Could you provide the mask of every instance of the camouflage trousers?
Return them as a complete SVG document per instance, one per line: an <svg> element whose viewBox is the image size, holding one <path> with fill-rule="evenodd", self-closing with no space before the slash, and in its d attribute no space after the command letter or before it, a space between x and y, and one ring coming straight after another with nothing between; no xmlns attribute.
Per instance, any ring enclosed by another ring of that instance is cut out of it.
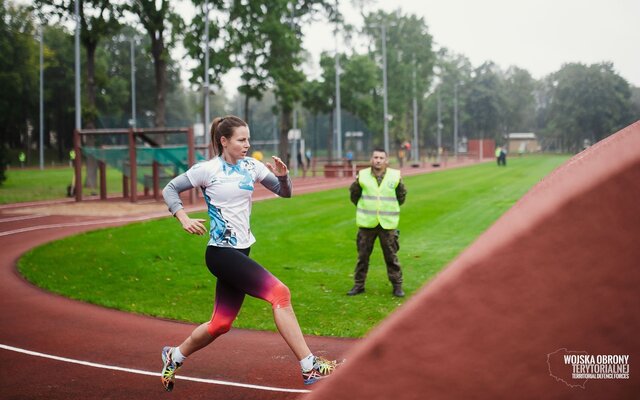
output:
<svg viewBox="0 0 640 400"><path fill-rule="evenodd" d="M399 231L396 229L386 230L379 225L375 228L359 228L357 235L357 240L358 258L354 274L355 287L364 287L369 267L369 261L376 238L379 238L380 244L386 265L388 278L392 284L402 284L402 276L401 267L398 260L397 255L399 248Z"/></svg>

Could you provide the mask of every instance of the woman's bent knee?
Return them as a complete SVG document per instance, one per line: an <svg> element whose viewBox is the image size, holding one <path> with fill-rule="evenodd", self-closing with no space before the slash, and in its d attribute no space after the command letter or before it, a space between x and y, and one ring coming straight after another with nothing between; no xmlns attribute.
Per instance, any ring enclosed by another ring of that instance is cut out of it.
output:
<svg viewBox="0 0 640 400"><path fill-rule="evenodd" d="M283 308L291 306L291 296L289 288L285 284L280 283L273 287L271 304L273 309Z"/></svg>
<svg viewBox="0 0 640 400"><path fill-rule="evenodd" d="M212 337L214 339L228 332L231 328L231 322L226 321L222 322L214 321L212 320L207 327L207 331Z"/></svg>

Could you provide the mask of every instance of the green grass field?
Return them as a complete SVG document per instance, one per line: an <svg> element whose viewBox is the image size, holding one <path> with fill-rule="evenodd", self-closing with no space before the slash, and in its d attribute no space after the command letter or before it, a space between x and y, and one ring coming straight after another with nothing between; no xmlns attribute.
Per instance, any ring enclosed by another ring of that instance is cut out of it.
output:
<svg viewBox="0 0 640 400"><path fill-rule="evenodd" d="M202 322L210 318L215 281L204 265L205 238L187 235L173 218L159 220L90 232L50 243L33 250L20 259L19 268L29 281L48 290L81 300L127 311L185 321ZM353 297L344 295L351 286L356 256L355 239L355 208L349 201L348 189L344 188L323 192L258 202L253 205L252 228L258 241L252 248L252 257L269 269L290 287L297 315L305 334L351 337L361 337L406 300L392 297L380 248L373 250L366 294ZM404 178L408 191L407 202L402 208L399 258L403 268L406 292L410 296L433 277L541 179L566 160L568 156L534 156L510 159L508 168L499 168L490 163ZM248 297L234 326L249 329L274 330L270 304ZM204 212L193 216L205 217Z"/></svg>
<svg viewBox="0 0 640 400"><path fill-rule="evenodd" d="M57 167L48 167L42 171L36 168L12 168L6 171L7 180L0 187L0 204L57 199L67 197L67 186L72 182L74 172L72 168L67 166L59 166ZM122 193L122 173L116 169L107 168L107 192L111 194L114 193ZM92 189L84 188L82 193L86 196L99 193L99 189ZM86 171L83 170L83 177L86 177ZM138 185L141 191L142 186Z"/></svg>

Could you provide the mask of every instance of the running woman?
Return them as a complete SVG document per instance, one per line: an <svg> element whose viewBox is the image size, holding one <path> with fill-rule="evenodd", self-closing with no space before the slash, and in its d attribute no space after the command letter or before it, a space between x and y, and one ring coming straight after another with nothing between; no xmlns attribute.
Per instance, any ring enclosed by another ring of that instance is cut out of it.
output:
<svg viewBox="0 0 640 400"><path fill-rule="evenodd" d="M203 235L207 232L204 219L191 219L183 208L179 193L199 186L204 194L210 220L209 238L205 258L208 269L217 279L213 313L210 321L198 326L178 347L165 346L161 352L163 364L161 380L166 391L171 391L174 386L176 373L188 356L210 344L219 336L229 331L247 294L271 303L276 326L279 332L300 362L304 384L311 384L330 375L336 368L337 363L313 355L306 343L292 307L289 288L266 269L249 257L250 247L256 240L250 229L250 217L254 184L258 182L280 197L291 197L292 186L285 163L278 157L273 156L273 163L264 164L248 156L250 134L247 124L235 115L214 119L211 128L211 135L217 156L208 161L196 164L185 173L173 179L163 190L163 195L169 210L181 224L183 229L190 234Z"/></svg>

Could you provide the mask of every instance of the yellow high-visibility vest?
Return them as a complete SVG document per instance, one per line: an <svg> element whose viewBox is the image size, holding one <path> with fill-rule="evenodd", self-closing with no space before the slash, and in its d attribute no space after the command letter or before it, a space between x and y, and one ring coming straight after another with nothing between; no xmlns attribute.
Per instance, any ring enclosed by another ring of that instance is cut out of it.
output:
<svg viewBox="0 0 640 400"><path fill-rule="evenodd" d="M356 222L359 227L370 228L374 228L379 224L385 229L395 229L398 227L400 214L400 206L397 199L395 190L400 181L401 175L399 170L388 168L382 181L379 186L376 178L371 172L371 168L360 170L358 180L362 190L362 194L357 204Z"/></svg>

